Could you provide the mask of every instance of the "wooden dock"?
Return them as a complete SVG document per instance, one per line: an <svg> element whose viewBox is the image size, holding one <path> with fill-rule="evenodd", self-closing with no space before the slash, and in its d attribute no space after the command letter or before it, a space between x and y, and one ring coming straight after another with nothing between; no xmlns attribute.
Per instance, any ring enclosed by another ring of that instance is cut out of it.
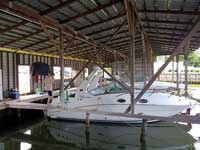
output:
<svg viewBox="0 0 200 150"><path fill-rule="evenodd" d="M46 93L42 95L36 94L27 95L23 96L20 96L20 98L15 100L9 99L2 100L4 101L0 103L0 110L3 110L7 108L11 108L24 109L30 109L45 110L47 109L47 105L43 104L36 103L32 103L35 102L46 99L48 98L48 94ZM59 96L59 90L53 92L53 96Z"/></svg>
<svg viewBox="0 0 200 150"><path fill-rule="evenodd" d="M7 107L2 101L0 104L0 110L3 110L7 108Z"/></svg>
<svg viewBox="0 0 200 150"><path fill-rule="evenodd" d="M49 106L46 104L33 103L27 102L8 102L10 103L6 103L6 107L9 108L19 109L23 109L38 110L46 110L51 109L56 107L52 107L50 104Z"/></svg>

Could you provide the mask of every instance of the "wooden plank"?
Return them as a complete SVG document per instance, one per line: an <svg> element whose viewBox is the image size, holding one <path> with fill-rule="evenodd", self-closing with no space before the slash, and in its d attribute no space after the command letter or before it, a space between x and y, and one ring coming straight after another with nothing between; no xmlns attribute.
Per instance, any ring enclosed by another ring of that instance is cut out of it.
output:
<svg viewBox="0 0 200 150"><path fill-rule="evenodd" d="M1 103L0 104L0 110L3 110L7 108L7 104L6 106L3 102Z"/></svg>
<svg viewBox="0 0 200 150"><path fill-rule="evenodd" d="M33 103L23 102L19 102L9 101L11 102L6 102L6 104L8 108L23 109L39 110L46 110L54 108L56 108L50 105L49 106L46 104Z"/></svg>

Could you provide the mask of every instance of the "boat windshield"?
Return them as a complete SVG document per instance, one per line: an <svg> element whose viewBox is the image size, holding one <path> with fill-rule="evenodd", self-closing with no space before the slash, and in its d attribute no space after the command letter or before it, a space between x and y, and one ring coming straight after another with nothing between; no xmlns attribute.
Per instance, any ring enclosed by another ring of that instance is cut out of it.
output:
<svg viewBox="0 0 200 150"><path fill-rule="evenodd" d="M88 92L90 94L94 96L96 96L104 94L108 94L121 93L125 93L129 92L117 83L111 83L107 85L104 85L106 86L96 88Z"/></svg>

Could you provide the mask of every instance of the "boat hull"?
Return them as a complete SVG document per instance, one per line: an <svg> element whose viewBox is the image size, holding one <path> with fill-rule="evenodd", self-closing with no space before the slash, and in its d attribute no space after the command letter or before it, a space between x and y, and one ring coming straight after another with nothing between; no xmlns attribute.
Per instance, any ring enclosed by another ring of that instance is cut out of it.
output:
<svg viewBox="0 0 200 150"><path fill-rule="evenodd" d="M126 109L128 105L121 105L113 104L115 105L109 104L105 105L96 105L98 106L92 105L90 106L80 107L74 111L70 109L68 111L67 109L63 110L57 110L55 109L49 110L47 115L52 119L63 120L68 120L72 121L85 122L86 118L86 112L89 110L95 111L95 113L91 113L89 117L91 122L102 123L137 123L141 123L142 119L126 117L112 116L102 114L98 114L98 111L101 112L123 113L125 111L121 111ZM186 109L190 106L186 105L182 105L180 106L174 105L169 106L165 105L166 106L160 105L146 105L139 104L135 105L135 114L140 114L154 116L158 116L169 117L182 112L182 110ZM148 122L153 122L157 120L151 120ZM96 108L98 109L93 109Z"/></svg>

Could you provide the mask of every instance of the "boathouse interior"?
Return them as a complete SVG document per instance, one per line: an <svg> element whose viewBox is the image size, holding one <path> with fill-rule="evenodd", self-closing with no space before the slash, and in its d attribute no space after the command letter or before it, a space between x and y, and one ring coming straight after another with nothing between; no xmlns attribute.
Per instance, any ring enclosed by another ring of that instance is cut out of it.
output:
<svg viewBox="0 0 200 150"><path fill-rule="evenodd" d="M71 68L71 74L68 78L63 80L70 81L88 62L92 62L87 67L90 73L93 67L97 62L104 67L112 68L111 75L129 70L133 73L135 79L144 79L147 75L149 80L157 74L153 70L153 66L156 56L165 55L173 55L170 61L178 54L183 54L185 48L189 52L200 48L200 0L0 0L0 70L2 70L2 88L3 100L9 97L10 88L19 89L19 66L27 66L31 67L34 62L41 62L49 65L52 71L56 67L67 67ZM73 81L73 86L77 86L84 80L86 69ZM24 94L29 94L35 91L36 85L34 77L30 77L30 91ZM60 80L55 80L54 89L60 89ZM40 77L42 83L45 77L45 75Z"/></svg>

